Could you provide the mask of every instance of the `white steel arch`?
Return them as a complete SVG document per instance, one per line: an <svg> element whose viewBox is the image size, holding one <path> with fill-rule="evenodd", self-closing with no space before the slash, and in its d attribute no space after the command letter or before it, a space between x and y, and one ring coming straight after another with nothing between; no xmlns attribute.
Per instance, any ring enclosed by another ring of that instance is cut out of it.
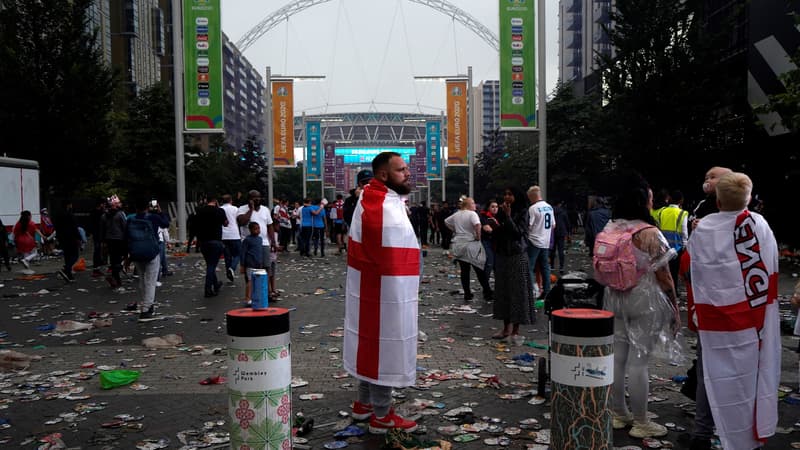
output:
<svg viewBox="0 0 800 450"><path fill-rule="evenodd" d="M243 52L265 34L277 25L291 16L311 7L324 3L330 2L332 0L296 0L272 13L243 35L236 43L236 47ZM427 6L451 17L466 27L482 39L495 50L499 50L499 38L488 28L469 14L445 0L408 0L411 2Z"/></svg>

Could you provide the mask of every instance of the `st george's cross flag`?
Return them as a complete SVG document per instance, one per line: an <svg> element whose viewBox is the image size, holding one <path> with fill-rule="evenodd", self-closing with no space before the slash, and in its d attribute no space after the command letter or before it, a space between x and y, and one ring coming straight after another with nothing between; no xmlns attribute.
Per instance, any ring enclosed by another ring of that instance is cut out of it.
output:
<svg viewBox="0 0 800 450"><path fill-rule="evenodd" d="M777 423L777 397L781 363L780 325L777 301L778 255L777 243L769 226L761 215L744 210L737 212L722 212L709 215L702 219L690 238L688 248L691 261L691 273L699 335L702 351L705 387L717 431L723 448L727 450L751 450L762 446L766 439L774 434Z"/></svg>
<svg viewBox="0 0 800 450"><path fill-rule="evenodd" d="M415 383L418 330L417 318L420 265L420 251L418 242L408 217L403 199L380 181L373 178L364 190L354 212L349 234L343 359L345 370L356 378L383 386L404 387Z"/></svg>

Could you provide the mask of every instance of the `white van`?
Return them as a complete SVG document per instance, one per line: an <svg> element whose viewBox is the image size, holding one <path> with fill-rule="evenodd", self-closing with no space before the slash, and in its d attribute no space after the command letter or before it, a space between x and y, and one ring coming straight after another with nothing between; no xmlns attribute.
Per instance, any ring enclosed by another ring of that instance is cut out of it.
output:
<svg viewBox="0 0 800 450"><path fill-rule="evenodd" d="M39 165L37 161L4 157L0 157L0 217L4 225L9 228L13 226L19 218L21 211L26 210L32 212L32 219L37 225L40 221L40 197L39 174Z"/></svg>

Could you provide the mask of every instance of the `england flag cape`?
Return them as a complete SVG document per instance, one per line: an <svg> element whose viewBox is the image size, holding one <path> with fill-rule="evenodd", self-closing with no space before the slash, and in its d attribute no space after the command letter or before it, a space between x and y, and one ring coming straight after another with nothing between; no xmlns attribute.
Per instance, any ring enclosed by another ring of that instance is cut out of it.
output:
<svg viewBox="0 0 800 450"><path fill-rule="evenodd" d="M420 249L402 198L378 180L373 179L365 188L353 214L348 243L348 263L346 285L345 326L343 357L345 370L356 378L383 386L403 387L413 385L415 380L418 331L417 318L420 263Z"/></svg>
<svg viewBox="0 0 800 450"><path fill-rule="evenodd" d="M690 254L692 282L704 368L704 380L713 417L724 450L750 450L762 446L768 437L774 434L777 422L777 396L780 373L780 336L777 298L778 252L776 240L766 221L758 214L746 210L739 212L722 212L709 215L701 219L690 239L688 249Z"/></svg>

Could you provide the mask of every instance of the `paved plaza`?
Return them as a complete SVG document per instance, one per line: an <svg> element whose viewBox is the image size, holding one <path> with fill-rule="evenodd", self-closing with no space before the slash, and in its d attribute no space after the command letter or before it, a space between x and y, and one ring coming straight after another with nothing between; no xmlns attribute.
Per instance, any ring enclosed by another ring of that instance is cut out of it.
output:
<svg viewBox="0 0 800 450"><path fill-rule="evenodd" d="M138 324L138 314L124 311L126 304L137 299L134 280L129 280L124 293L112 291L102 277L93 278L90 271L78 273L76 283L66 285L54 275L61 260L51 259L32 266L38 276L23 276L20 264L0 274L0 347L40 357L22 372L0 373L0 441L2 448L225 448L229 421L225 384L213 384L227 374L225 311L240 307L244 293L240 278L214 298L203 298L204 262L195 252L168 258L175 275L164 278L156 296L158 320ZM512 448L544 448L546 433L536 432L529 419L536 419L543 430L549 429L550 404L529 404L537 384L535 365L538 357L546 354L548 320L540 312L536 325L522 327L529 346L499 345L489 337L498 330L498 322L491 319L491 305L480 299L480 288L475 280L475 300L466 304L459 290L458 270L438 247L427 250L420 299L418 370L425 389L411 388L395 391L396 408L420 414L421 439L447 439L460 449L488 448L505 431ZM333 255L308 259L295 252L280 255L277 288L283 291L275 306L291 308L292 374L298 386L292 392L293 410L315 420L315 429L305 437L310 448L320 449L332 441L355 394L355 380L343 373L341 355L346 257ZM685 374L688 365L675 365L666 360L651 362L651 410L660 424L670 423L671 432L663 439L677 448L688 448L692 402L682 395L672 377ZM785 449L800 439L798 404L792 398L779 403L779 432L764 448ZM478 439L467 443L456 442L446 427L460 424L465 417L448 418L448 412L466 405L477 423L485 421L497 432L477 431ZM782 385L798 390L797 339L784 334ZM100 387L99 370L114 368L140 371L136 384L105 390ZM780 284L781 302L787 302L799 268L783 261ZM587 253L575 245L566 255L569 270L589 270ZM348 449L377 449L383 445L383 438L367 434L350 440ZM182 337L182 344L156 349L143 346L143 340L173 334ZM61 320L95 324L90 330L69 331L53 327ZM642 441L630 438L624 430L614 432L614 446L643 446ZM512 359L527 352L536 355L532 366ZM323 394L321 399L300 400L309 393ZM693 355L691 338L686 346L689 363ZM417 399L427 400L425 410Z"/></svg>

